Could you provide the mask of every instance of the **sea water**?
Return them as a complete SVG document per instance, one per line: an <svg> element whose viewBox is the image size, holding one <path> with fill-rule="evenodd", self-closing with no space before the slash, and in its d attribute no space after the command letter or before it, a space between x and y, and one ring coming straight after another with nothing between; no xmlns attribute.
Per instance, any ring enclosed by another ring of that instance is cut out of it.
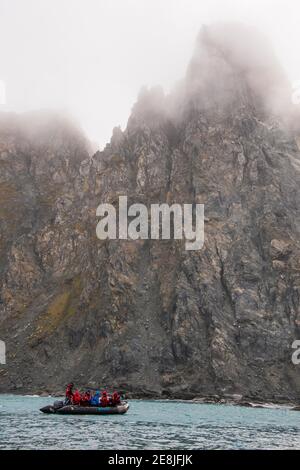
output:
<svg viewBox="0 0 300 470"><path fill-rule="evenodd" d="M40 413L39 408L52 403L55 399L28 396L0 395L0 449L203 449L300 449L300 412L290 410L286 408L270 408L266 409L248 408L228 405L208 404L174 401L130 400L130 408L126 415L95 416L53 415Z"/></svg>

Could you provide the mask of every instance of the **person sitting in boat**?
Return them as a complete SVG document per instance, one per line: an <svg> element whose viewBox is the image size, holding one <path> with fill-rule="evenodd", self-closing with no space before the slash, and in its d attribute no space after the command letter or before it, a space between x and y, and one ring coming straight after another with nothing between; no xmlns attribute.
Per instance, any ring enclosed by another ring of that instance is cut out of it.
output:
<svg viewBox="0 0 300 470"><path fill-rule="evenodd" d="M121 400L120 401L120 396L117 391L114 391L111 398L111 404L112 406L116 406L120 404Z"/></svg>
<svg viewBox="0 0 300 470"><path fill-rule="evenodd" d="M66 392L65 404L71 404L73 400L73 390L74 384L72 383L70 383L67 385Z"/></svg>
<svg viewBox="0 0 300 470"><path fill-rule="evenodd" d="M90 405L91 395L90 391L89 390L81 394L81 400L80 402L81 406L88 406Z"/></svg>
<svg viewBox="0 0 300 470"><path fill-rule="evenodd" d="M98 389L95 394L91 397L90 404L93 406L98 406L100 402L100 392Z"/></svg>
<svg viewBox="0 0 300 470"><path fill-rule="evenodd" d="M104 390L102 393L100 403L102 407L110 406L109 405L109 398L107 392Z"/></svg>
<svg viewBox="0 0 300 470"><path fill-rule="evenodd" d="M80 405L81 401L81 395L78 389L76 389L74 395L73 393L73 398L72 403L75 405Z"/></svg>

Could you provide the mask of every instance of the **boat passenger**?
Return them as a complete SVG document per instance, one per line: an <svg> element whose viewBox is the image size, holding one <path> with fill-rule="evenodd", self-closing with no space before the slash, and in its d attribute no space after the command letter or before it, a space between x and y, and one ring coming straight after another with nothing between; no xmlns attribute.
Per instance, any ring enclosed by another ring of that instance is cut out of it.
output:
<svg viewBox="0 0 300 470"><path fill-rule="evenodd" d="M71 404L73 400L73 389L74 385L73 383L69 383L67 386L65 396L66 394L65 403L66 404Z"/></svg>
<svg viewBox="0 0 300 470"><path fill-rule="evenodd" d="M74 405L80 405L81 401L81 395L77 388L74 393L73 396L73 401L72 401Z"/></svg>
<svg viewBox="0 0 300 470"><path fill-rule="evenodd" d="M104 390L102 393L101 399L100 402L101 406L104 407L109 406L109 398L107 392Z"/></svg>
<svg viewBox="0 0 300 470"><path fill-rule="evenodd" d="M117 391L114 391L111 398L111 402L112 406L116 406L120 404L121 400L120 401L120 396Z"/></svg>
<svg viewBox="0 0 300 470"><path fill-rule="evenodd" d="M89 392L85 392L81 394L81 403L80 401L81 406L88 406L90 403L90 394Z"/></svg>
<svg viewBox="0 0 300 470"><path fill-rule="evenodd" d="M90 404L93 406L99 406L100 400L100 392L98 389L95 394L91 397Z"/></svg>

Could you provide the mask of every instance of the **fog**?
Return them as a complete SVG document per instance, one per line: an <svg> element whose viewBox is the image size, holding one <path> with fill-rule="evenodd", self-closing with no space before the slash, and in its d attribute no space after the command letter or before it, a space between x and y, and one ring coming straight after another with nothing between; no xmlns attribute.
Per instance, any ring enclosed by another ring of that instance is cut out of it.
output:
<svg viewBox="0 0 300 470"><path fill-rule="evenodd" d="M193 53L197 36L202 25L222 21L237 21L256 26L270 39L277 57L292 82L300 81L300 58L297 53L300 40L299 18L300 4L293 0L162 0L0 0L0 80L6 84L6 103L0 104L0 111L15 111L20 112L39 109L53 109L62 110L77 119L89 138L101 147L110 139L113 126L125 127L132 107L142 86L154 86L160 84L167 93L184 75Z"/></svg>

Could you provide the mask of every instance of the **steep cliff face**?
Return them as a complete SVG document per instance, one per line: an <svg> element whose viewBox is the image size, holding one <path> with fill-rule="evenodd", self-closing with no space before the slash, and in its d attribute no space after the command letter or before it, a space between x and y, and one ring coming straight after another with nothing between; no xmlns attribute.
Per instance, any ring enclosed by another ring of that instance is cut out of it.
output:
<svg viewBox="0 0 300 470"><path fill-rule="evenodd" d="M300 391L300 373L291 360L293 341L300 337L300 155L297 143L298 132L288 109L289 91L284 76L267 47L256 47L252 32L238 31L233 27L204 28L198 38L195 53L185 78L172 95L165 97L160 88L141 93L124 132L115 128L110 144L91 157L85 139L74 126L55 116L0 116L0 257L0 339L7 341L7 365L0 368L0 391L60 390L71 379L80 385L111 385L141 394L182 397L240 394L254 398L277 400L296 399ZM130 203L205 203L205 245L201 251L185 251L183 242L176 240L101 241L96 238L96 207L103 202L116 204L120 195L127 195Z"/></svg>

